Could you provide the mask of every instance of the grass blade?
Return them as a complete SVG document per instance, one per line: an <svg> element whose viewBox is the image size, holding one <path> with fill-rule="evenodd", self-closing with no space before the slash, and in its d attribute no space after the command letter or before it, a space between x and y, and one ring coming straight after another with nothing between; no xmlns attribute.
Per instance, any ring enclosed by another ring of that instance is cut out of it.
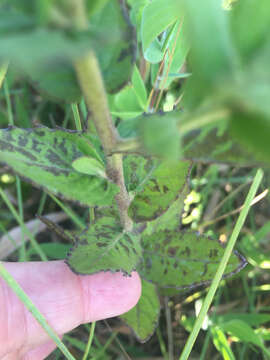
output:
<svg viewBox="0 0 270 360"><path fill-rule="evenodd" d="M242 211L241 211L227 246L220 264L218 268L215 276L210 287L203 304L194 326L185 345L183 352L180 356L179 360L187 360L191 352L205 317L206 316L218 287L235 244L239 234L243 226L253 199L255 196L262 179L263 175L263 171L259 169L256 174L245 201Z"/></svg>

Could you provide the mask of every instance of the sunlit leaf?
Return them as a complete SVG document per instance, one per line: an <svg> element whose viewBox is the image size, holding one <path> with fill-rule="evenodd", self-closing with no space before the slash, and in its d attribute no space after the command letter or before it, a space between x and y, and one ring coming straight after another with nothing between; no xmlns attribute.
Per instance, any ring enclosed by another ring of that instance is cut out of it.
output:
<svg viewBox="0 0 270 360"><path fill-rule="evenodd" d="M221 329L217 326L212 326L210 329L213 340L213 342L215 346L225 360L235 360L235 357L231 349L227 339L225 335Z"/></svg>
<svg viewBox="0 0 270 360"><path fill-rule="evenodd" d="M190 162L172 162L168 161L160 164L149 176L144 185L142 190L136 194L128 210L130 217L137 222L150 221L162 215L176 199L184 188L190 165Z"/></svg>
<svg viewBox="0 0 270 360"><path fill-rule="evenodd" d="M130 232L125 232L118 223L115 218L103 216L98 219L95 223L90 225L89 229L81 234L78 241L72 249L71 249L66 261L73 271L80 274L91 274L103 271L108 271L115 272L120 271L127 275L130 275L132 271L136 269L136 265L141 257L141 248L138 235Z"/></svg>
<svg viewBox="0 0 270 360"><path fill-rule="evenodd" d="M214 277L225 250L218 241L214 241L203 235L198 235L194 232L189 231L185 232L169 230L164 230L148 235L142 236L142 246L144 250L143 257L143 261L139 268L139 273L143 278L156 284L161 287L190 288L204 284L208 284ZM246 265L245 259L237 253L233 253L225 270L224 277L232 275L236 273Z"/></svg>
<svg viewBox="0 0 270 360"><path fill-rule="evenodd" d="M142 35L142 42L144 53L154 39L170 25L174 23L181 15L179 1L177 0L168 0L165 2L162 0L154 0L156 1L149 2L149 4L144 7L142 17L141 31Z"/></svg>
<svg viewBox="0 0 270 360"><path fill-rule="evenodd" d="M94 158L85 156L75 159L72 163L72 167L77 171L81 173L95 176L99 176L105 178L107 178L105 171L105 165L100 162Z"/></svg>
<svg viewBox="0 0 270 360"><path fill-rule="evenodd" d="M73 161L83 156L93 156L94 152L90 144L83 136L76 132L65 131L58 129L53 130L45 127L40 127L32 129L20 129L15 127L11 127L0 131L0 161L5 163L14 171L37 186L68 200L76 201L81 204L86 206L105 205L111 205L113 201L114 196L118 191L117 186L106 180L95 176L85 175L75 170L72 166Z"/></svg>

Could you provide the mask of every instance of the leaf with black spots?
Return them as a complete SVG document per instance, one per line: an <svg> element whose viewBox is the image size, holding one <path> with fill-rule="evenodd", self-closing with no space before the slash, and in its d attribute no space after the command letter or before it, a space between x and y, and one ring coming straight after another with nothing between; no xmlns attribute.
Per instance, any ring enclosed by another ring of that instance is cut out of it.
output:
<svg viewBox="0 0 270 360"><path fill-rule="evenodd" d="M30 129L22 129L14 127L0 130L0 161L6 164L14 171L25 179L44 189L56 195L68 200L75 201L85 206L107 205L111 205L115 195L118 191L118 187L106 179L81 173L76 170L72 167L72 163L77 159L86 156L96 158L96 153L91 144L83 135L74 131L66 131L58 129L53 130L45 127L41 127Z"/></svg>
<svg viewBox="0 0 270 360"><path fill-rule="evenodd" d="M138 235L132 232L128 232L124 231L114 217L107 217L105 216L100 218L78 237L80 238L68 255L66 262L75 273L82 274L93 274L102 271L121 272L126 275L130 275L132 271L134 271L142 255L141 247L139 237Z"/></svg>
<svg viewBox="0 0 270 360"><path fill-rule="evenodd" d="M137 192L143 189L143 185L144 183L150 175L152 171L156 168L157 164L156 160L152 158L149 158L138 155L126 155L123 159L123 167L126 187L129 192Z"/></svg>
<svg viewBox="0 0 270 360"><path fill-rule="evenodd" d="M185 186L190 166L190 162L178 161L180 162L171 162L167 161L160 164L151 174L145 182L142 190L136 194L128 210L129 216L136 222L152 221L163 214L177 198Z"/></svg>
<svg viewBox="0 0 270 360"><path fill-rule="evenodd" d="M152 282L160 287L189 288L205 284L209 284L214 277L225 250L223 246L217 241L212 240L205 236L191 231L185 232L165 230L149 235L142 236L143 260L138 269L139 273L144 279ZM246 264L246 260L235 251L231 256L225 271L224 278L236 273L242 269Z"/></svg>
<svg viewBox="0 0 270 360"><path fill-rule="evenodd" d="M130 80L135 62L136 52L136 33L129 19L127 11L123 0L109 0L101 11L94 14L91 18L91 25L99 29L101 33L108 34L106 35L116 40L102 46L94 46L99 61L107 91L113 93L118 91Z"/></svg>
<svg viewBox="0 0 270 360"><path fill-rule="evenodd" d="M135 335L139 341L143 343L147 341L153 334L157 326L159 318L160 309L160 305L159 298L157 294L156 287L152 284L143 280L142 281L142 293L139 301L136 306L126 313L119 317L124 320L127 325L134 331Z"/></svg>

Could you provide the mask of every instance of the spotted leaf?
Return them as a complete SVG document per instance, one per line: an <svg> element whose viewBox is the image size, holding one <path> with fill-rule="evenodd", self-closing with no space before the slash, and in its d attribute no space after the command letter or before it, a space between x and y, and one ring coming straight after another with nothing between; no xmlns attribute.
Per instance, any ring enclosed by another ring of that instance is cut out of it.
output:
<svg viewBox="0 0 270 360"><path fill-rule="evenodd" d="M177 198L185 186L190 166L190 162L171 162L167 161L160 164L149 176L145 182L142 190L136 194L128 210L130 217L137 222L150 221L162 215Z"/></svg>
<svg viewBox="0 0 270 360"><path fill-rule="evenodd" d="M118 187L105 179L99 177L83 174L72 167L73 161L84 156L95 157L95 152L89 141L80 134L76 132L66 131L58 129L54 130L44 127L40 127L32 129L22 129L14 127L0 130L0 161L6 164L14 171L20 175L25 179L50 192L68 200L75 201L85 206L106 205L111 205L115 194L118 192Z"/></svg>
<svg viewBox="0 0 270 360"><path fill-rule="evenodd" d="M128 326L132 328L137 338L141 342L145 342L151 337L155 330L158 323L160 310L160 305L159 298L156 291L156 287L152 284L143 280L142 281L142 293L139 301L136 306L126 313L120 316L125 322Z"/></svg>
<svg viewBox="0 0 270 360"><path fill-rule="evenodd" d="M150 235L146 235L142 237L142 246L144 250L143 260L138 269L140 274L143 278L156 284L161 287L189 288L209 283L213 279L224 252L224 247L218 242L210 239L203 235L199 235L192 231L184 232L168 230L163 230ZM225 271L224 277L230 276L241 270L246 264L245 259L235 251L231 256Z"/></svg>
<svg viewBox="0 0 270 360"><path fill-rule="evenodd" d="M66 262L75 273L84 274L91 274L103 271L108 271L115 272L120 271L129 276L134 269L141 258L141 248L139 238L135 233L124 231L118 223L113 217L107 217L105 216L98 219L98 220L79 236L79 239L68 255Z"/></svg>
<svg viewBox="0 0 270 360"><path fill-rule="evenodd" d="M116 39L116 41L106 44L103 46L95 46L95 50L97 54L100 64L106 88L108 92L116 92L126 84L130 80L133 70L136 53L136 38L135 31L130 22L126 8L123 0L109 0L101 11L94 14L91 18L91 25L99 29L103 35L103 33L110 37Z"/></svg>

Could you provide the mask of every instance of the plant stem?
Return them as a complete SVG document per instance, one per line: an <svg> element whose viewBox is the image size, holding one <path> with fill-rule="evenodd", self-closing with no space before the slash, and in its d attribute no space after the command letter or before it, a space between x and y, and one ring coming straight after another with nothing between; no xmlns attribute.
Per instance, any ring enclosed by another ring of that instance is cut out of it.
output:
<svg viewBox="0 0 270 360"><path fill-rule="evenodd" d="M118 136L110 115L107 99L106 92L98 62L93 51L89 51L88 53L75 61L74 65L79 83L89 111L91 111L92 116L95 126L103 147L107 162L107 175L113 182L119 186L120 191L115 197L119 210L122 226L127 230L131 230L132 226L132 222L127 213L129 202L128 194L125 186L123 172L122 155L118 154L111 155L112 150L116 145L118 141ZM88 28L88 22L85 14L83 1L78 1L76 4L77 10L76 12L77 16L74 21L74 25L81 30ZM89 123L87 128L90 128Z"/></svg>
<svg viewBox="0 0 270 360"><path fill-rule="evenodd" d="M263 172L260 168L256 174L242 209L227 245L222 259L207 294L193 328L186 343L183 351L179 359L180 360L187 360L191 352L203 322L212 302L223 274L225 270L230 257L239 234L243 226L249 210L261 182L263 176Z"/></svg>

